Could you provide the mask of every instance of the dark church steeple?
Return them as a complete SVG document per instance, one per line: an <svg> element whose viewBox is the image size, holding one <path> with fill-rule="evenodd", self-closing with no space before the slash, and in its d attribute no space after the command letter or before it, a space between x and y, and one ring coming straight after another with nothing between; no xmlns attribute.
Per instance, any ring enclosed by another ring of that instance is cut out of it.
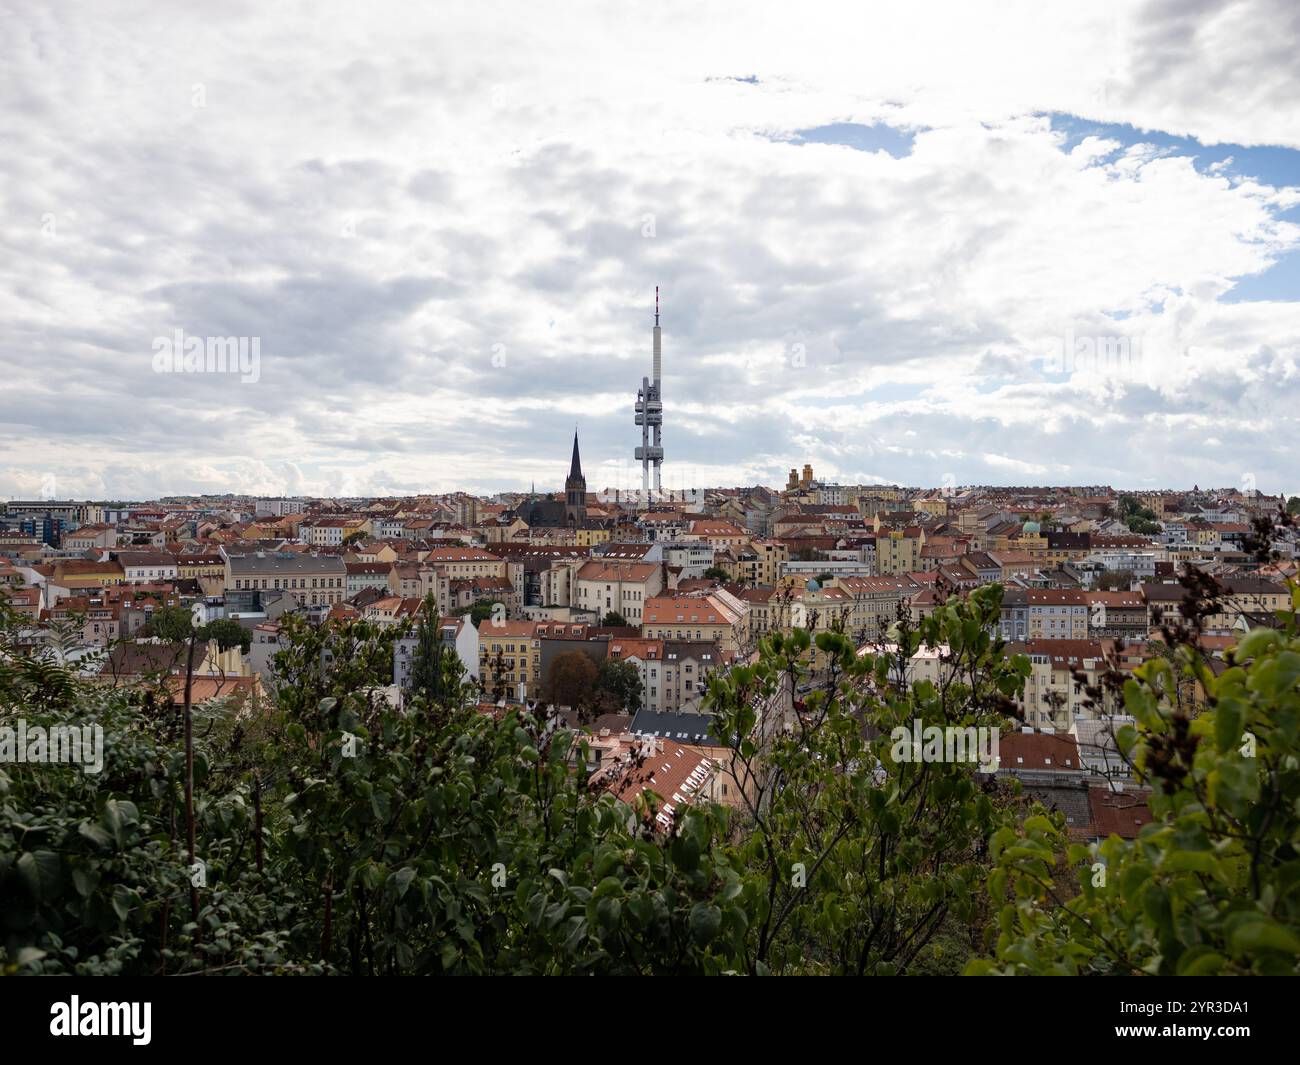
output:
<svg viewBox="0 0 1300 1065"><path fill-rule="evenodd" d="M571 467L569 475L569 480L583 480L581 468L579 449L578 436L576 429L575 429L571 463Z"/></svg>
<svg viewBox="0 0 1300 1065"><path fill-rule="evenodd" d="M574 526L582 524L586 518L586 482L582 472L579 451L578 435L575 428L570 472L565 484L565 515L567 524Z"/></svg>

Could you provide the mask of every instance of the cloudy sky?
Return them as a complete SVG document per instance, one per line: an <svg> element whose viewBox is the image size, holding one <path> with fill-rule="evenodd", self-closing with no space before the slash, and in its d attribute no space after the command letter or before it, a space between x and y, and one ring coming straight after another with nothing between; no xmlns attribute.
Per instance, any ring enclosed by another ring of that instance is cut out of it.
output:
<svg viewBox="0 0 1300 1065"><path fill-rule="evenodd" d="M663 292L666 487L777 482L796 464L840 482L1209 485L1300 491L1295 455L1300 366L1300 9L1292 0L930 4L374 2L0 2L0 374L0 496L146 497L183 492L373 494L559 487L577 424L590 488L639 486L631 402L649 363L654 285ZM257 339L255 374L157 372L175 334Z"/></svg>

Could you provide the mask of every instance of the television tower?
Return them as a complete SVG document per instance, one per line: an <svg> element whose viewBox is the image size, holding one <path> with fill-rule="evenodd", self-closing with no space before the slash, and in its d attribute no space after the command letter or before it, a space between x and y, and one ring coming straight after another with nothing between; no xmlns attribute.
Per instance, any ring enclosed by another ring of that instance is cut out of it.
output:
<svg viewBox="0 0 1300 1065"><path fill-rule="evenodd" d="M652 370L654 379L644 378L635 403L635 424L642 428L641 445L635 448L635 458L642 463L642 496L649 501L651 488L650 479L650 468L653 464L653 491L658 494L661 489L661 469L664 453L661 434L663 417L662 412L661 374L662 365L660 316L659 309L659 290L656 285Z"/></svg>

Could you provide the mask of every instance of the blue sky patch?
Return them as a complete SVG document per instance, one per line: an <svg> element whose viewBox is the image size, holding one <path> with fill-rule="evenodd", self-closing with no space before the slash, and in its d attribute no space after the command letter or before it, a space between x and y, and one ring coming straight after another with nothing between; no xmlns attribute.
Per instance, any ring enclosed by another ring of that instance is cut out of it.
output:
<svg viewBox="0 0 1300 1065"><path fill-rule="evenodd" d="M1232 160L1218 172L1230 178L1255 180L1275 188L1300 186L1300 150L1276 146L1247 147L1237 144L1204 145L1194 138L1173 135L1158 131L1142 131L1129 124L1095 122L1067 114L1053 113L1050 117L1052 130L1065 136L1063 150L1069 152L1089 136L1119 141L1125 149L1138 144L1151 144L1168 154L1190 157L1198 173L1209 174L1213 165ZM1228 302L1300 300L1300 251L1293 251L1280 257L1274 265L1261 273L1241 277L1220 300ZM1300 223L1300 206L1276 212L1277 219Z"/></svg>
<svg viewBox="0 0 1300 1065"><path fill-rule="evenodd" d="M1280 257L1274 265L1262 273L1244 276L1236 280L1232 289L1219 298L1221 302L1292 301L1300 300L1300 251L1293 251Z"/></svg>
<svg viewBox="0 0 1300 1065"><path fill-rule="evenodd" d="M895 158L904 158L911 153L916 133L897 129L883 123L869 125L854 123L832 123L825 125L795 131L794 144L820 143L840 145L867 152L885 151Z"/></svg>
<svg viewBox="0 0 1300 1065"><path fill-rule="evenodd" d="M1274 146L1247 147L1236 144L1203 145L1194 138L1178 136L1158 131L1142 131L1129 124L1096 122L1065 114L1055 113L1049 115L1053 131L1065 135L1064 151L1069 152L1089 136L1118 141L1126 148L1139 144L1150 144L1172 155L1190 156L1198 172L1208 173L1213 165L1231 159L1231 163L1221 172L1228 176L1254 179L1274 187L1300 186L1300 150Z"/></svg>

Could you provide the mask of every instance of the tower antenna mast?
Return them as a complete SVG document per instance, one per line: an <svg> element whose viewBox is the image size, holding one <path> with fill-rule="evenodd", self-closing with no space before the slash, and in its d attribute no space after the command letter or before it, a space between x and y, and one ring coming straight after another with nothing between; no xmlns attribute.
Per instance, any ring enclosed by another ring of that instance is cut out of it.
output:
<svg viewBox="0 0 1300 1065"><path fill-rule="evenodd" d="M641 443L633 453L642 466L642 496L648 503L651 498L651 467L653 467L653 492L661 492L661 469L664 453L662 443L662 356L659 293L659 286L656 285L654 323L652 337L652 377L643 377L642 385L638 392L635 407L635 424L641 427Z"/></svg>

